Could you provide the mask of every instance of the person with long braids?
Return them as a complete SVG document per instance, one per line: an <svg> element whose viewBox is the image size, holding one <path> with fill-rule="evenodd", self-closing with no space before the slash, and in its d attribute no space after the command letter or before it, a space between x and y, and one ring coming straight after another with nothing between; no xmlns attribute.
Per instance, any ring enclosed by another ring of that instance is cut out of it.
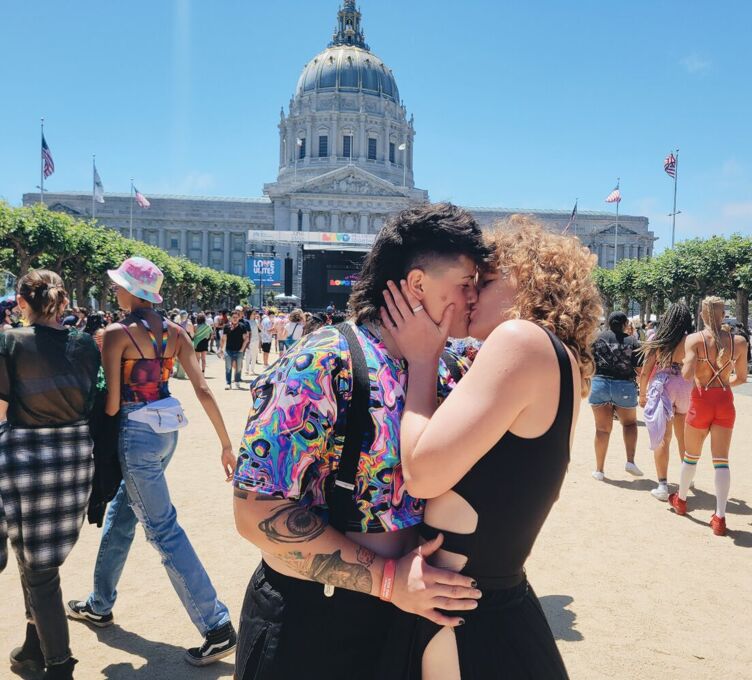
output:
<svg viewBox="0 0 752 680"><path fill-rule="evenodd" d="M658 500L667 501L669 496L668 487L668 471L670 443L672 438L672 423L681 461L684 457L685 449L684 429L685 425L685 416L688 411L692 384L682 376L682 367L685 354L684 343L688 333L692 332L692 316L688 307L680 302L671 305L661 320L656 332L652 339L642 344L640 350L644 361L640 379L640 405L644 410L644 418L655 460L658 486L650 492Z"/></svg>
<svg viewBox="0 0 752 680"><path fill-rule="evenodd" d="M380 677L396 680L517 680L535 678L554 680L569 677L539 602L527 580L524 565L546 519L558 497L570 459L570 450L581 399L587 395L595 367L591 346L601 312L600 297L591 276L596 258L575 239L551 233L526 218L514 217L490 236L496 262L480 277L479 297L470 314L469 335L484 342L471 368L437 409L433 384L453 315L449 308L438 325L425 312L413 284L408 281L389 283L381 322L395 340L411 371L401 428L402 468L407 493L428 499L420 533L423 541L444 540L429 561L435 566L455 570L476 580L482 595L475 610L462 612L463 625L452 628L415 616L410 629L395 628Z"/></svg>
<svg viewBox="0 0 752 680"><path fill-rule="evenodd" d="M10 653L11 668L17 671L45 671L44 680L69 680L77 660L71 656L69 631L61 593L60 568L77 541L91 491L94 466L89 420L94 403L100 356L93 337L77 329L60 325L59 320L69 301L60 275L48 270L32 270L19 280L17 301L27 326L0 332L0 422L0 457L0 572L4 566L7 535L18 562L28 623L24 644Z"/></svg>
<svg viewBox="0 0 752 680"><path fill-rule="evenodd" d="M725 308L723 298L711 296L702 300L701 313L704 329L687 337L682 375L688 380L694 381L686 423L686 453L682 464L679 490L669 496L669 503L678 515L687 513L687 494L694 477L705 439L710 433L712 458L715 471L716 510L711 519L710 525L715 535L722 536L726 534L725 513L730 487L729 453L736 412L731 388L747 382L747 341L741 336L721 331Z"/></svg>

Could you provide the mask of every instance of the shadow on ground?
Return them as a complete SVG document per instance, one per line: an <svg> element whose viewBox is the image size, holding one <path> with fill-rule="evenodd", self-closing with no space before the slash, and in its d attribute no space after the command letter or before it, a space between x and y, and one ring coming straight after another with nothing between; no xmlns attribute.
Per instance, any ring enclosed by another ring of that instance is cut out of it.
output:
<svg viewBox="0 0 752 680"><path fill-rule="evenodd" d="M643 478L631 480L625 480L604 478L603 483L620 488L628 490L644 492L649 491L656 487L657 483L652 480Z"/></svg>
<svg viewBox="0 0 752 680"><path fill-rule="evenodd" d="M572 604L573 600L572 596L556 595L547 595L540 598L541 604L553 633L556 640L571 641L583 641L583 636L575 627L576 620L577 616L575 612L567 608Z"/></svg>
<svg viewBox="0 0 752 680"><path fill-rule="evenodd" d="M191 678L203 680L217 680L231 675L234 670L233 657L228 657L229 661L221 661L203 668L192 667L183 660L184 649L175 645L149 640L135 633L126 630L117 625L95 630L99 643L121 650L144 659L146 663L138 668L127 662L108 665L100 671L107 680L167 680L183 678L189 674Z"/></svg>
<svg viewBox="0 0 752 680"><path fill-rule="evenodd" d="M727 528L727 533L725 537L716 537L720 540L725 540L732 539L735 545L745 548L752 548L752 532L740 529ZM710 516L705 520L692 516L692 514L687 514L680 519L686 519L694 523L708 528L710 532ZM727 523L731 523L733 528L734 521L727 518ZM713 510L716 508L713 505Z"/></svg>

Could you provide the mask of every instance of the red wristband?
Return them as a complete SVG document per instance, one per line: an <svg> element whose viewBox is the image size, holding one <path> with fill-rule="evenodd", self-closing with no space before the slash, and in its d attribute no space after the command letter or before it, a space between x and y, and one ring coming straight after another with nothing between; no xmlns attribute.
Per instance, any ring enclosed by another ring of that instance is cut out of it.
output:
<svg viewBox="0 0 752 680"><path fill-rule="evenodd" d="M388 559L385 561L380 593L380 600L387 602L391 601L394 585L397 561L393 559Z"/></svg>

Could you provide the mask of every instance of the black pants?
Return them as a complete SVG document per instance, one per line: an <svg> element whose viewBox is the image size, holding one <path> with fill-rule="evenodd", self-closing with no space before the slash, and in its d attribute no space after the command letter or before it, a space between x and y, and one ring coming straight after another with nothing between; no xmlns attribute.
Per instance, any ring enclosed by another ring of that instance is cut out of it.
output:
<svg viewBox="0 0 752 680"><path fill-rule="evenodd" d="M51 665L65 662L71 655L69 644L69 634L68 623L64 609L58 568L32 570L18 562L23 592L26 617L28 621L35 624L46 664Z"/></svg>
<svg viewBox="0 0 752 680"><path fill-rule="evenodd" d="M390 630L405 614L392 605L382 602L376 597L337 588L332 597L325 597L323 584L291 578L278 573L262 562L252 577L247 590L241 613L235 672L235 680L295 680L302 677L308 680L378 680L377 667L383 655Z"/></svg>

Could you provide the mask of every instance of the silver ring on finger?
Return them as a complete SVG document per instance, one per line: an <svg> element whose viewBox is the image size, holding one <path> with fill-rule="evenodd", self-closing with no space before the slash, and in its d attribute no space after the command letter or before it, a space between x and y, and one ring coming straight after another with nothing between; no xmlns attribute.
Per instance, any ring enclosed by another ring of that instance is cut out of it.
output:
<svg viewBox="0 0 752 680"><path fill-rule="evenodd" d="M412 309L412 311L415 315L416 314L424 309L424 307L423 305L419 305Z"/></svg>

